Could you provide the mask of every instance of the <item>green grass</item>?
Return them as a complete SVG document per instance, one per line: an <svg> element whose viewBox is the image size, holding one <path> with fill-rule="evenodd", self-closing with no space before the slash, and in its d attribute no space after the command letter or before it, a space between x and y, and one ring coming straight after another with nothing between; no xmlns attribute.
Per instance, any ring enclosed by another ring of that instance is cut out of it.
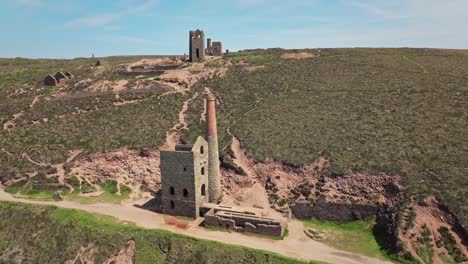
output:
<svg viewBox="0 0 468 264"><path fill-rule="evenodd" d="M322 242L338 249L350 252L383 259L387 259L385 252L383 252L377 242L373 233L373 229L376 221L372 219L367 221L357 221L346 223L340 223L313 219L311 220L304 220L306 226L313 228L325 234L325 239L320 242Z"/></svg>
<svg viewBox="0 0 468 264"><path fill-rule="evenodd" d="M0 252L6 253L20 251L24 262L31 263L63 263L75 257L81 247L90 247L83 253L95 263L100 263L121 249L132 238L136 243L136 263L265 263L282 264L305 263L292 259L286 258L270 252L257 250L189 237L161 230L151 230L120 223L112 217L75 210L65 209L49 206L36 206L4 202L0 202ZM8 262L12 259L3 259Z"/></svg>
<svg viewBox="0 0 468 264"><path fill-rule="evenodd" d="M443 262L445 264L455 264L458 263L454 261L452 257L446 254L440 254L439 257Z"/></svg>
<svg viewBox="0 0 468 264"><path fill-rule="evenodd" d="M255 237L268 239L273 240L282 240L284 237L285 236L281 237L263 234L254 233L246 232L241 233L247 236L251 236ZM229 233L232 232L237 232L223 227L213 226L208 226L204 228L207 228L208 230L215 231L220 231Z"/></svg>
<svg viewBox="0 0 468 264"><path fill-rule="evenodd" d="M79 195L79 190L76 190L72 193L64 198L67 200L76 201L84 204L99 203L112 203L119 204L130 196L132 190L128 186L124 185L120 185L121 191L121 195L117 194L117 181L110 181L100 185L104 193L97 197L85 197Z"/></svg>
<svg viewBox="0 0 468 264"><path fill-rule="evenodd" d="M5 190L6 192L14 195L15 194L22 190L27 182L27 180L23 180L16 182L16 183L9 186L5 188Z"/></svg>

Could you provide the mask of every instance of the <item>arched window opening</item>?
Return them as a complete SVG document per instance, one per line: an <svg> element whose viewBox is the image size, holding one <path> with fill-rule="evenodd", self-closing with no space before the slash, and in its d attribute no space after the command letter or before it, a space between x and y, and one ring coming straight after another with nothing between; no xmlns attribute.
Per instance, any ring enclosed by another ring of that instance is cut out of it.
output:
<svg viewBox="0 0 468 264"><path fill-rule="evenodd" d="M201 169L201 175L205 175L205 169L203 166Z"/></svg>
<svg viewBox="0 0 468 264"><path fill-rule="evenodd" d="M188 193L189 194L187 189L183 189L183 195L184 197L188 197Z"/></svg>
<svg viewBox="0 0 468 264"><path fill-rule="evenodd" d="M201 187L201 194L202 196L206 196L206 187L204 183Z"/></svg>
<svg viewBox="0 0 468 264"><path fill-rule="evenodd" d="M169 191L171 195L174 195L175 194L175 190L174 187L171 186Z"/></svg>
<svg viewBox="0 0 468 264"><path fill-rule="evenodd" d="M200 148L200 153L203 154L204 154L204 148L202 145Z"/></svg>
<svg viewBox="0 0 468 264"><path fill-rule="evenodd" d="M176 208L175 207L175 205L174 201L170 201L171 210L172 209Z"/></svg>

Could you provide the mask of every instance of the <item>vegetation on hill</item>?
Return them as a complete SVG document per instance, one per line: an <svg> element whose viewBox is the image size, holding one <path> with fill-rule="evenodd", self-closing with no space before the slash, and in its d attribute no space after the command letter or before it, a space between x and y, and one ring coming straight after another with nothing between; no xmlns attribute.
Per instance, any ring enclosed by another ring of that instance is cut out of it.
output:
<svg viewBox="0 0 468 264"><path fill-rule="evenodd" d="M166 133L174 124L179 110L187 96L176 94L159 97L165 90L156 85L145 90L120 90L118 98L114 92L85 92L75 91L74 85L70 85L65 95L59 95L57 87L43 87L42 78L46 75L60 70L75 73L76 82L95 76L91 66L96 62L89 59L57 60L0 59L0 120L3 126L16 114L22 113L14 122L15 129L0 129L0 177L2 181L14 178L21 178L34 171L46 174L53 173L50 166L40 166L65 162L72 150L83 149L82 156L99 151L104 151L126 146L130 148L157 147L164 142ZM112 57L106 59L107 64L103 67L98 79L109 80L116 73L111 70L116 64L138 60L140 57ZM117 106L113 103L136 99L136 103ZM123 79L131 81L136 78L124 76ZM35 98L39 98L31 108ZM27 160L25 153L32 160Z"/></svg>
<svg viewBox="0 0 468 264"><path fill-rule="evenodd" d="M130 224L120 223L112 217L49 206L36 206L14 203L0 202L0 263L11 263L16 260L20 260L24 263L62 263L80 257L94 263L102 263L125 247L129 240L133 240L137 247L135 258L137 263L267 263L282 264L305 263L282 257L273 253L250 249L243 247L202 240L159 230L150 230L136 227Z"/></svg>
<svg viewBox="0 0 468 264"><path fill-rule="evenodd" d="M468 51L421 49L333 49L290 51L272 49L245 51L229 54L232 64L226 76L200 80L187 94L177 93L163 95L165 87L155 84L147 89L133 90L137 77L115 71L117 65L136 61L144 57L117 57L105 58L106 63L98 70L92 67L96 61L91 59L59 60L0 59L0 180L21 179L36 173L33 181L21 181L9 187L12 194L23 190L22 186L53 181L46 176L57 173L56 164L65 162L73 150L82 149L79 158L95 152L111 150L122 147L137 148L157 147L162 145L168 132L175 123L183 103L197 92L201 95L207 87L219 97L218 124L220 148L226 147L234 134L251 157L260 160L271 158L296 166L313 163L320 157L327 157L331 162L332 174L343 174L352 172L381 173L400 176L411 194L422 197L432 193L458 215L464 225L468 226L468 206L463 198L468 196L468 140L466 133L468 126ZM204 132L204 122L199 118L204 106L200 96L190 102L186 118L189 128L184 138L189 141ZM101 81L128 80L128 87L117 94L110 91L87 91L74 84L92 77L92 82ZM60 70L72 72L77 78L66 88L42 87L42 77ZM51 189L38 193L30 195L52 195ZM14 129L2 129L14 119ZM451 240L445 237L440 243L450 245ZM220 67L220 63L209 63L207 67ZM149 73L150 77L157 77L157 71ZM119 104L123 101L134 101L129 104ZM285 57L283 53L297 53ZM63 168L70 169L66 163Z"/></svg>
<svg viewBox="0 0 468 264"><path fill-rule="evenodd" d="M262 50L244 51L230 55L234 65L225 77L207 80L197 87L201 90L208 86L220 99L218 119L221 147L227 145L231 137L228 130L238 138L249 154L260 160L271 158L295 165L311 164L321 156L328 157L331 161L333 175L351 172L386 173L392 175L400 175L412 194L424 196L433 193L458 214L464 224L468 226L468 206L464 198L468 196L468 140L466 133L468 126L468 51L420 49L322 49L320 56L298 59L283 59L281 54L292 51L274 50ZM191 118L189 139L202 132L203 128L196 118ZM192 105L191 113L194 117L203 106L201 102ZM300 51L318 55L317 50ZM250 71L247 66L263 66Z"/></svg>

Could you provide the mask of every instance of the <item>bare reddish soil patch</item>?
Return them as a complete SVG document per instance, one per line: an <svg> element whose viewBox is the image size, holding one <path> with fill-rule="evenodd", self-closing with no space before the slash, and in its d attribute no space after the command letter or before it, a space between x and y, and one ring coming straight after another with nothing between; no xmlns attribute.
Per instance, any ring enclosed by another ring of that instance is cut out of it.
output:
<svg viewBox="0 0 468 264"><path fill-rule="evenodd" d="M286 59L304 59L309 58L316 57L316 55L311 53L306 52L302 52L294 53L296 52L292 52L290 53L286 53L281 56L281 58Z"/></svg>
<svg viewBox="0 0 468 264"><path fill-rule="evenodd" d="M138 186L143 185L150 191L155 192L160 189L159 149L130 150L125 147L120 149L104 153L96 153L74 162L70 175L75 176L80 179L90 179L93 183L94 181L103 182L107 182L111 180L120 180L125 184L131 186Z"/></svg>
<svg viewBox="0 0 468 264"><path fill-rule="evenodd" d="M188 221L185 221L175 217L171 216L164 216L164 220L166 224L176 226L177 228L184 229L188 229L188 228L190 224Z"/></svg>

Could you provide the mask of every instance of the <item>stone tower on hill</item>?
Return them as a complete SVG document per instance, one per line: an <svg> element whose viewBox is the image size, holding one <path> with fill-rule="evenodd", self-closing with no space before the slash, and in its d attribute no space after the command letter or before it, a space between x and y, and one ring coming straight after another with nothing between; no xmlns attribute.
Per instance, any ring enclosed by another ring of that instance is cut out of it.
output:
<svg viewBox="0 0 468 264"><path fill-rule="evenodd" d="M205 36L203 31L198 29L195 31L190 31L189 36L189 60L192 62L199 62L203 60L205 55Z"/></svg>
<svg viewBox="0 0 468 264"><path fill-rule="evenodd" d="M198 137L194 145L177 145L174 151L161 151L160 159L161 173L162 211L166 214L183 216L195 218L199 217L200 213L200 206L204 203L208 202L209 193L208 189L209 184L208 171L208 143L202 137Z"/></svg>
<svg viewBox="0 0 468 264"><path fill-rule="evenodd" d="M209 96L206 102L206 139L208 142L208 177L209 203L217 203L221 201L222 195L220 177L220 167L218 147L217 131L216 116L216 110L215 108L216 100L213 96Z"/></svg>
<svg viewBox="0 0 468 264"><path fill-rule="evenodd" d="M177 145L174 151L161 151L160 158L162 211L166 214L183 216L195 218L200 217L200 208L205 203L219 203L222 198L222 194L220 178L220 167L216 124L215 97L209 97L206 101L206 140L199 136L194 145Z"/></svg>

